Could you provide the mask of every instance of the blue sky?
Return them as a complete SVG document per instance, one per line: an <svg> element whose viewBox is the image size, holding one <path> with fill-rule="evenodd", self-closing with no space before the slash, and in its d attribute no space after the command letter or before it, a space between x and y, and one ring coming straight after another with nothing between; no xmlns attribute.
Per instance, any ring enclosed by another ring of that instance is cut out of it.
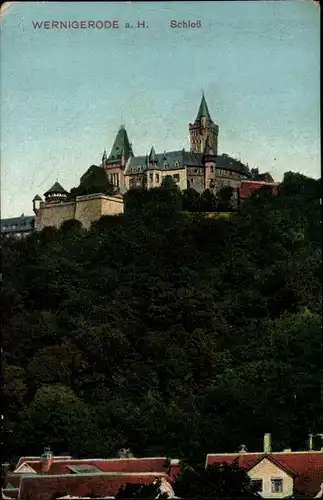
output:
<svg viewBox="0 0 323 500"><path fill-rule="evenodd" d="M320 174L320 98L319 89L320 67L319 39L320 31L319 6L310 0L265 2L101 2L47 2L8 3L2 14L1 31L1 218L32 213L32 199L37 192L41 195L58 179L67 190L79 184L80 177L91 164L99 164L104 148L109 152L120 124L125 124L135 155L144 154L153 146L157 152L173 149L189 149L188 124L195 119L203 88L212 118L219 126L219 151L230 154L263 171L270 171L276 180L280 180L284 172L290 170L318 178ZM119 20L121 29L34 29L32 21L68 21ZM201 20L201 29L170 29L170 20ZM125 29L125 22L146 21L148 28Z"/></svg>

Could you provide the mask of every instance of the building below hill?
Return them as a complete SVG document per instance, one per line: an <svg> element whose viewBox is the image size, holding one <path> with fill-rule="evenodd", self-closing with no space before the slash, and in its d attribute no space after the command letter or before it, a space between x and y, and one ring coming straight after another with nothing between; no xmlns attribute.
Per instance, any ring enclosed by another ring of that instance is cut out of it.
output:
<svg viewBox="0 0 323 500"><path fill-rule="evenodd" d="M259 452L248 452L243 444L239 453L208 454L206 458L206 467L212 465L225 463L231 465L236 460L238 465L246 471L257 491L264 498L319 498L323 484L323 449L320 451L313 451L311 445L309 451L293 451L289 449L278 452L272 452L271 438L271 434L265 434L263 451Z"/></svg>
<svg viewBox="0 0 323 500"><path fill-rule="evenodd" d="M138 458L128 455L119 458L77 459L67 455L56 456L46 447L41 457L21 457L11 473L8 469L8 464L2 464L4 480L3 498L22 500L50 500L57 498L73 496L79 498L114 498L120 489L130 485L145 485L160 482L161 490L170 494L169 498L175 498L172 485L181 473L181 460L162 457L152 457ZM309 440L309 449L305 451L294 451L290 450L272 451L271 434L265 434L263 451L248 452L243 444L239 452L212 454L206 456L205 467L217 464L232 464L236 462L247 474L261 497L271 499L294 498L321 498L323 489L323 451L313 451L313 435Z"/></svg>
<svg viewBox="0 0 323 500"><path fill-rule="evenodd" d="M132 457L105 459L76 459L69 456L55 456L47 447L41 457L21 457L18 462L13 472L5 471L3 497L20 500L48 500L71 496L79 498L114 498L120 488L128 484L137 485L151 484L157 480L161 481L164 490L172 492L171 484L179 472L179 460L169 460L165 457L156 457L136 458Z"/></svg>

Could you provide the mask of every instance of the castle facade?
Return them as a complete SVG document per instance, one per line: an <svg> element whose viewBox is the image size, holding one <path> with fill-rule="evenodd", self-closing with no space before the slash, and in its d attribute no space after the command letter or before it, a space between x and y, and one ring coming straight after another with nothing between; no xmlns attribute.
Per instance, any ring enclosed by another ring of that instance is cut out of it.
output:
<svg viewBox="0 0 323 500"><path fill-rule="evenodd" d="M106 172L110 181L122 195L131 188L139 187L148 189L161 186L163 177L168 176L172 177L181 190L192 188L201 193L206 189L216 191L226 186L238 189L241 181L250 178L249 168L237 160L225 154L218 155L218 145L219 127L213 121L210 115L204 94L203 95L195 121L189 124L190 146L190 151L181 150L156 153L152 144L149 155L135 156L125 127L121 126L116 137L109 156L104 152L102 157L101 166Z"/></svg>

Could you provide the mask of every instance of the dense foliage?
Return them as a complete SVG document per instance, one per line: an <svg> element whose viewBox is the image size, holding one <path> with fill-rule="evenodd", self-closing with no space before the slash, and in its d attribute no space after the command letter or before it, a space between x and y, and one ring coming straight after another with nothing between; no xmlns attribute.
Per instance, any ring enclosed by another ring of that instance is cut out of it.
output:
<svg viewBox="0 0 323 500"><path fill-rule="evenodd" d="M261 498L257 492L245 470L241 469L236 460L232 465L224 464L217 464L205 468L205 464L200 464L193 468L187 463L182 463L180 475L175 480L170 488L163 488L161 479L155 480L152 484L144 485L127 483L126 486L121 487L115 499L149 499L162 498L166 499L175 497L184 499L189 498L208 500L229 499L244 499Z"/></svg>
<svg viewBox="0 0 323 500"><path fill-rule="evenodd" d="M98 166L92 165L83 175L80 180L79 186L71 189L69 197L71 200L77 196L81 196L99 193L106 194L113 194L115 190L113 184L109 180L104 169Z"/></svg>
<svg viewBox="0 0 323 500"><path fill-rule="evenodd" d="M203 460L206 453L236 451L243 442L250 451L261 451L263 432L272 432L275 448L305 448L308 431L320 432L322 427L321 299L320 182L297 174L287 173L276 198L265 190L254 196L229 218L209 218L198 212L188 217L178 210L178 197L170 185L154 191L129 194L125 216L106 216L86 231L76 222L66 222L61 229L47 228L22 240L7 238L2 241L3 281L1 295L2 304L4 426L4 448L7 461L22 455L39 455L47 444L56 452L68 452L79 457L110 457L122 447L130 448L138 456L168 456Z"/></svg>

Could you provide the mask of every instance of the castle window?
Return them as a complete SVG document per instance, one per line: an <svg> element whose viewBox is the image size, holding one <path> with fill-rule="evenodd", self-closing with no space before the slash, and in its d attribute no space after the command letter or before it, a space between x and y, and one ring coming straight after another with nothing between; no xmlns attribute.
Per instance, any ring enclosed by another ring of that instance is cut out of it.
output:
<svg viewBox="0 0 323 500"><path fill-rule="evenodd" d="M153 174L151 174L153 173L149 174L149 180L152 184L153 180Z"/></svg>
<svg viewBox="0 0 323 500"><path fill-rule="evenodd" d="M179 163L178 161L175 161L174 166L176 168L178 168L180 164Z"/></svg>
<svg viewBox="0 0 323 500"><path fill-rule="evenodd" d="M156 183L159 183L160 181L159 174L156 174Z"/></svg>
<svg viewBox="0 0 323 500"><path fill-rule="evenodd" d="M175 182L179 182L180 180L180 175L179 174L175 174L174 173L173 178Z"/></svg>
<svg viewBox="0 0 323 500"><path fill-rule="evenodd" d="M167 169L169 168L169 166L168 162L165 162L164 164L164 168Z"/></svg>
<svg viewBox="0 0 323 500"><path fill-rule="evenodd" d="M210 173L213 173L213 166L211 166L210 169Z"/></svg>

